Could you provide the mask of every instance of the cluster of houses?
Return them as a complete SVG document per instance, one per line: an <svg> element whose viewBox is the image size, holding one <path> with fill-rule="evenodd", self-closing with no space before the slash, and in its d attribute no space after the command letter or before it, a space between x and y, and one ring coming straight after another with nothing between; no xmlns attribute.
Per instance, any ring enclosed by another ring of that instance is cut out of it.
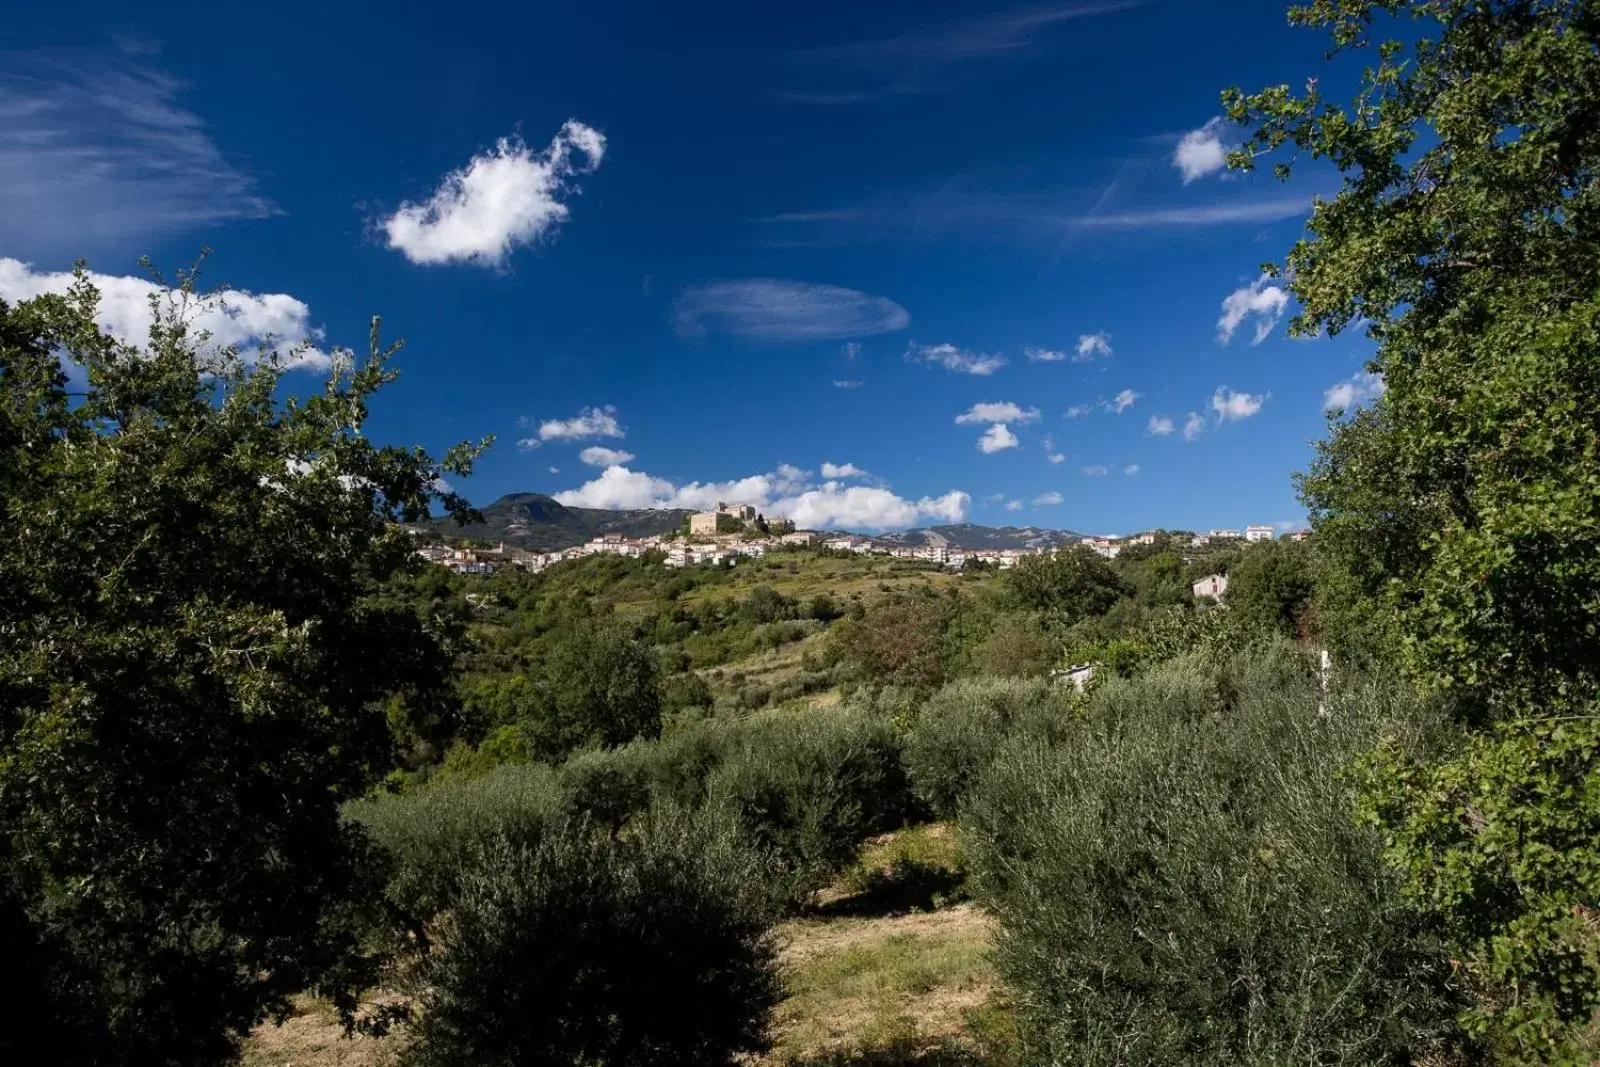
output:
<svg viewBox="0 0 1600 1067"><path fill-rule="evenodd" d="M522 550L502 543L494 548L456 547L429 544L416 550L421 557L462 574L488 574L510 565L536 573L564 561L603 554L637 558L648 552L660 552L667 567L715 564L733 565L743 558L759 558L774 547L813 546L828 550L918 560L958 571L974 560L1001 569L1014 568L1023 557L1058 551L1054 546L1013 549L970 549L941 544L912 546L896 545L858 535L828 536L795 529L791 520L761 520L767 531L759 539L750 536L759 517L753 506L719 503L716 509L690 516L687 537L672 535L630 538L620 534L604 534L578 546L545 552ZM1251 543L1275 538L1275 527L1251 524L1244 531L1217 529L1193 536L1190 543L1196 547L1229 540ZM1106 558L1114 558L1129 546L1156 543L1158 533L1148 532L1126 537L1083 537L1080 543ZM1214 574L1194 584L1195 595L1221 600L1226 590L1227 576ZM1304 540L1306 531L1286 535L1295 540Z"/></svg>

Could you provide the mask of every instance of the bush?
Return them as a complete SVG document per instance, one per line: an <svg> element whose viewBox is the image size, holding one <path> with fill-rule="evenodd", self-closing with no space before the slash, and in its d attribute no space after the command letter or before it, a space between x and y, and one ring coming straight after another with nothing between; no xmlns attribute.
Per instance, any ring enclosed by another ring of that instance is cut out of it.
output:
<svg viewBox="0 0 1600 1067"><path fill-rule="evenodd" d="M420 1016L413 1040L400 1056L405 1067L480 1067L485 1064L605 1064L609 1067L712 1067L764 1049L767 1018L779 995L759 862L725 820L662 809L621 839L608 839L570 821L531 844L499 839L480 850L471 871L464 875L449 930L417 975Z"/></svg>
<svg viewBox="0 0 1600 1067"><path fill-rule="evenodd" d="M1448 1032L1454 1005L1445 988L1449 969L1418 918L1400 900L1396 875L1383 865L1377 836L1355 825L1353 788L1342 772L1381 736L1397 733L1425 746L1433 716L1391 690L1363 686L1330 699L1327 715L1318 715L1316 686L1270 664L1231 671L1206 711L1197 701L1205 686L1184 687L1171 669L1105 689L1064 743L1024 736L999 753L963 808L963 839L979 893L1001 922L997 963L1016 996L1029 1062L1093 1064L1411 1063Z"/></svg>
<svg viewBox="0 0 1600 1067"><path fill-rule="evenodd" d="M1045 681L986 678L956 681L936 692L920 710L905 742L905 764L914 792L939 818L953 818L972 782L1011 736L1026 732L1052 737L1065 727L1068 720L1066 701L1060 690Z"/></svg>
<svg viewBox="0 0 1600 1067"><path fill-rule="evenodd" d="M705 787L711 803L727 803L752 842L771 857L773 893L778 899L798 904L853 861L858 844L868 836L899 826L915 807L901 767L899 739L885 720L846 709L800 716L776 714L745 724Z"/></svg>
<svg viewBox="0 0 1600 1067"><path fill-rule="evenodd" d="M383 796L351 804L348 811L391 856L392 869L387 890L390 900L414 922L429 920L458 897L462 878L472 856L492 841L507 841L516 846L533 845L563 813L564 795L555 771L543 765L507 766L475 780L450 782L412 794Z"/></svg>
<svg viewBox="0 0 1600 1067"><path fill-rule="evenodd" d="M564 809L571 816L590 819L595 825L616 836L632 817L649 809L651 801L651 762L653 751L647 742L636 742L620 749L593 750L577 754L560 768L558 779L562 788Z"/></svg>

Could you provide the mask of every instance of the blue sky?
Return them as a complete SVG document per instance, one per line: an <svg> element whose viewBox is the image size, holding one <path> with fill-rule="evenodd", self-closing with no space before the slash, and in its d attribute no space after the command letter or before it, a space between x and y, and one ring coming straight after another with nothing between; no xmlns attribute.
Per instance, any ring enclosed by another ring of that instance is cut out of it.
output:
<svg viewBox="0 0 1600 1067"><path fill-rule="evenodd" d="M211 245L206 280L230 287L218 337L250 344L263 335L313 342L285 389L309 392L329 348L364 345L369 315L406 340L401 379L377 404L372 434L436 449L491 433L499 442L460 489L479 504L525 489L592 506L690 505L740 498L819 527L883 528L961 520L1110 532L1300 520L1289 474L1307 464L1327 400L1360 401L1379 385L1363 375L1364 338L1288 339L1292 302L1259 272L1299 235L1312 195L1336 190L1337 175L1308 169L1289 182L1220 172L1219 92L1324 75L1320 36L1286 26L1284 0L1073 2L1027 6L947 3L647 4L603 1L502 13L434 5L275 5L270 11L195 5L34 5L11 16L0 69L0 298L17 299L54 286L78 256L105 278L107 327L133 336L141 327L140 253L171 269Z"/></svg>

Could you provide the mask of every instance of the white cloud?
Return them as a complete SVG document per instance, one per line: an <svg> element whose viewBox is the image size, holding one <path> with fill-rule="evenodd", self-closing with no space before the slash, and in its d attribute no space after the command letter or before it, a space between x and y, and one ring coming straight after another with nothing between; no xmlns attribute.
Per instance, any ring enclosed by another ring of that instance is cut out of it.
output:
<svg viewBox="0 0 1600 1067"><path fill-rule="evenodd" d="M1019 443L1018 439L1008 426L1002 423L998 423L989 427L979 440L977 446L978 450L986 454L990 454L1004 450L1017 447Z"/></svg>
<svg viewBox="0 0 1600 1067"><path fill-rule="evenodd" d="M1001 356L963 350L951 344L921 345L914 342L907 349L906 360L935 364L952 371L988 377L1004 366L1007 361Z"/></svg>
<svg viewBox="0 0 1600 1067"><path fill-rule="evenodd" d="M1010 511L1020 511L1023 507L1022 501L1018 500L1011 500L1006 503L1005 510Z"/></svg>
<svg viewBox="0 0 1600 1067"><path fill-rule="evenodd" d="M956 417L955 421L956 425L967 425L989 423L1029 423L1040 417L1039 409L1035 408L1024 409L1014 403L1008 402L979 402L966 412Z"/></svg>
<svg viewBox="0 0 1600 1067"><path fill-rule="evenodd" d="M548 469L550 474L560 474L560 468L556 466L550 466Z"/></svg>
<svg viewBox="0 0 1600 1067"><path fill-rule="evenodd" d="M1047 506L1053 506L1061 504L1064 498L1061 493L1052 491L1041 494L1035 497L1032 501L1032 505L1036 507Z"/></svg>
<svg viewBox="0 0 1600 1067"><path fill-rule="evenodd" d="M1325 392L1323 406L1324 411L1336 410L1346 414L1353 407L1358 407L1367 402L1382 397L1387 387L1381 374L1363 371L1356 374L1349 379L1334 385Z"/></svg>
<svg viewBox="0 0 1600 1067"><path fill-rule="evenodd" d="M1097 358L1103 358L1110 357L1113 353L1110 343L1110 334L1103 332L1092 334L1085 334L1080 336L1075 348L1074 362L1087 362Z"/></svg>
<svg viewBox="0 0 1600 1067"><path fill-rule="evenodd" d="M1222 170L1226 165L1228 151L1221 138L1226 123L1220 118L1213 118L1200 128L1186 133L1178 143L1172 159L1173 165L1179 169L1186 184Z"/></svg>
<svg viewBox="0 0 1600 1067"><path fill-rule="evenodd" d="M848 360L854 360L858 358L863 348L859 342L851 341L844 344L841 348L842 353Z"/></svg>
<svg viewBox="0 0 1600 1067"><path fill-rule="evenodd" d="M1053 465L1059 465L1064 463L1067 457L1061 452L1052 453L1047 456L1048 462Z"/></svg>
<svg viewBox="0 0 1600 1067"><path fill-rule="evenodd" d="M1252 416L1260 411L1267 397L1263 395L1254 395L1246 393L1239 393L1225 387L1219 387L1212 396L1210 405L1221 421L1239 420Z"/></svg>
<svg viewBox="0 0 1600 1067"><path fill-rule="evenodd" d="M1222 303L1222 313L1217 324L1218 338L1224 344L1230 342L1238 326L1253 315L1257 319L1251 344L1260 344L1271 333L1285 313L1289 300L1289 294L1283 287L1270 284L1270 277L1264 273L1257 281L1237 289L1228 295Z"/></svg>
<svg viewBox="0 0 1600 1067"><path fill-rule="evenodd" d="M1092 410L1092 405L1088 404L1076 404L1068 407L1064 413L1066 418L1073 419L1084 416Z"/></svg>
<svg viewBox="0 0 1600 1067"><path fill-rule="evenodd" d="M224 157L199 116L182 105L184 82L101 49L77 52L6 53L0 71L0 202L6 205L3 230L11 241L110 239L200 226L228 219L270 217L279 211L256 191L254 179Z"/></svg>
<svg viewBox="0 0 1600 1067"><path fill-rule="evenodd" d="M415 264L469 263L481 266L500 266L515 248L551 236L571 212L563 200L577 191L571 179L576 175L592 172L602 163L606 140L599 132L575 120L568 120L542 153L532 150L518 138L501 138L494 149L474 156L464 168L447 173L432 196L423 203L406 202L381 224L389 245Z"/></svg>
<svg viewBox="0 0 1600 1067"><path fill-rule="evenodd" d="M895 332L909 326L910 314L893 300L838 286L776 279L761 278L713 283L684 290L674 305L673 317L678 333L687 338L701 338L712 333L765 342L818 341Z"/></svg>
<svg viewBox="0 0 1600 1067"><path fill-rule="evenodd" d="M1067 354L1063 351L1030 346L1026 346L1024 352L1027 359L1034 362L1058 362L1067 359Z"/></svg>
<svg viewBox="0 0 1600 1067"><path fill-rule="evenodd" d="M166 289L146 278L89 273L89 280L101 294L95 320L102 331L127 345L141 346L147 343L151 322L151 296L178 310L193 333L208 332L213 348L237 346L243 359L251 362L263 344L280 353L296 368L325 369L331 361L328 352L314 345L299 348L305 342L322 342L325 331L311 325L309 306L294 297L279 293L256 294L232 288L208 295L189 296ZM0 299L13 303L48 293L63 293L74 283L72 272L42 272L16 259L0 258Z"/></svg>
<svg viewBox="0 0 1600 1067"><path fill-rule="evenodd" d="M1117 395L1107 406L1117 414L1121 414L1135 403L1138 398L1142 395L1131 389L1121 390Z"/></svg>
<svg viewBox="0 0 1600 1067"><path fill-rule="evenodd" d="M1140 465L1136 464L1130 464L1124 467L1124 474L1129 476L1136 475L1140 472Z"/></svg>
<svg viewBox="0 0 1600 1067"><path fill-rule="evenodd" d="M545 442L556 440L577 440L600 437L623 438L625 434L616 417L616 407L611 406L582 408L578 416L568 419L543 420L539 424L536 436L522 438L517 443L518 448L526 451L539 448Z"/></svg>
<svg viewBox="0 0 1600 1067"><path fill-rule="evenodd" d="M1160 436L1168 436L1174 433L1175 428L1173 420L1169 417L1164 416L1152 415L1147 422L1147 430L1151 435Z"/></svg>
<svg viewBox="0 0 1600 1067"><path fill-rule="evenodd" d="M820 472L825 479L840 479L870 477L869 473L852 463L836 464L825 461L820 465Z"/></svg>
<svg viewBox="0 0 1600 1067"><path fill-rule="evenodd" d="M582 450L578 456L585 465L604 467L625 464L637 457L633 454L626 451L597 446L591 446Z"/></svg>
<svg viewBox="0 0 1600 1067"><path fill-rule="evenodd" d="M834 387L842 389L855 389L860 387L864 384L862 380L848 379L837 379L832 382Z"/></svg>
<svg viewBox="0 0 1600 1067"><path fill-rule="evenodd" d="M1095 477L1100 477L1109 474L1109 470L1106 466L1100 465L1092 465L1082 468L1082 473L1088 476Z"/></svg>
<svg viewBox="0 0 1600 1067"><path fill-rule="evenodd" d="M807 472L785 464L776 471L727 482L692 483L681 485L618 465L606 468L599 476L576 489L555 494L556 501L569 506L614 509L674 508L707 509L722 501L752 504L769 516L790 518L803 528L835 527L880 529L906 527L924 520L962 522L971 506L970 496L956 489L941 496L909 500L880 487L845 486L831 479L818 486L804 482Z"/></svg>
<svg viewBox="0 0 1600 1067"><path fill-rule="evenodd" d="M1187 417L1182 430L1183 439L1187 442L1191 442L1199 438L1205 429L1205 420L1200 414L1191 412Z"/></svg>

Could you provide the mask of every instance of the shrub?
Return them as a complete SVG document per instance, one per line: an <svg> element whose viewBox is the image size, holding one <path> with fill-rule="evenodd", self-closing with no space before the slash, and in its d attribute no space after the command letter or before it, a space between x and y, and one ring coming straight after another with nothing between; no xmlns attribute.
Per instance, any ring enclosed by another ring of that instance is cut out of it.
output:
<svg viewBox="0 0 1600 1067"><path fill-rule="evenodd" d="M939 818L953 818L971 784L1012 734L1037 731L1048 738L1063 729L1067 720L1066 702L1061 691L1044 681L986 678L955 681L932 695L917 716L905 743L905 763L914 792Z"/></svg>
<svg viewBox="0 0 1600 1067"><path fill-rule="evenodd" d="M448 932L417 973L420 1021L400 1060L407 1067L480 1067L485 1064L605 1064L609 1067L712 1067L764 1049L767 1017L779 994L759 862L724 819L662 809L620 839L608 839L570 821L531 844L499 839L481 849L463 880Z"/></svg>
<svg viewBox="0 0 1600 1067"><path fill-rule="evenodd" d="M799 716L776 714L745 724L705 787L711 804L727 803L752 842L771 858L773 895L788 902L799 903L853 861L858 844L869 835L899 826L914 807L901 766L899 741L891 726L881 719L848 709Z"/></svg>
<svg viewBox="0 0 1600 1067"><path fill-rule="evenodd" d="M1063 743L1023 736L999 753L963 808L963 839L979 893L1001 922L997 964L1016 996L1030 1063L1126 1064L1411 1063L1447 1032L1454 1005L1446 990L1448 968L1416 915L1401 903L1396 876L1382 864L1378 838L1353 820L1354 790L1342 773L1355 756L1391 732L1425 745L1432 716L1393 691L1364 686L1334 698L1319 716L1315 686L1269 664L1226 681L1235 703L1200 711L1196 694L1161 674L1107 688Z"/></svg>
<svg viewBox="0 0 1600 1067"><path fill-rule="evenodd" d="M654 753L647 742L637 742L619 749L586 751L575 755L560 768L558 776L564 810L571 816L589 819L615 837L632 817L649 809L651 800L651 760Z"/></svg>
<svg viewBox="0 0 1600 1067"><path fill-rule="evenodd" d="M551 823L561 820L564 798L556 772L544 765L508 766L471 781L454 781L407 795L387 795L352 804L348 811L390 855L392 866L388 888L389 899L414 921L428 920L458 897L461 880L472 856L491 841L502 840L520 846L536 843Z"/></svg>

